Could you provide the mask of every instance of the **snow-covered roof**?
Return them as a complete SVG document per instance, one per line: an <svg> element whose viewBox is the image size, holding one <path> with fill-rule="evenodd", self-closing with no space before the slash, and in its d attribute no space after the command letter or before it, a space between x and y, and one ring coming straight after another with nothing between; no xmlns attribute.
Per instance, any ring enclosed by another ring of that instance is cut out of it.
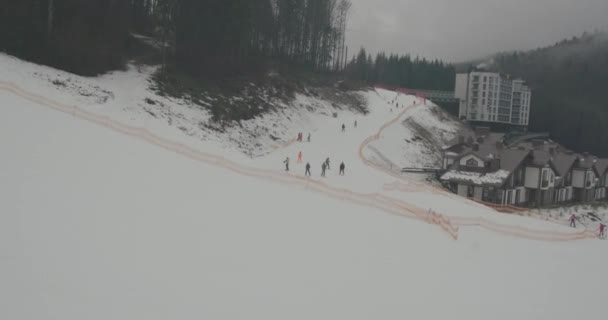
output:
<svg viewBox="0 0 608 320"><path fill-rule="evenodd" d="M444 174L440 179L444 181L449 181L471 183L477 185L484 185L501 186L510 175L510 172L505 170L499 170L495 172L484 174L486 173L470 172L466 171L450 170Z"/></svg>

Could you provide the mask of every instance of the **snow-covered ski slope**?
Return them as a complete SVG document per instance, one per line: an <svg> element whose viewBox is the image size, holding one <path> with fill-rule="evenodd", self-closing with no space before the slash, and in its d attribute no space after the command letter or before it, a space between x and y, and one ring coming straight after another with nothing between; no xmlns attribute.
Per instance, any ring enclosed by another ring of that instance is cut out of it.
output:
<svg viewBox="0 0 608 320"><path fill-rule="evenodd" d="M604 243L595 239L568 241L586 236L581 229L573 231L557 223L502 215L419 182L401 177L367 159L367 144L380 140L387 129L425 108L410 97L398 97L411 108L391 111L386 101L396 98L388 91L365 92L371 113L364 117L343 112L338 119L316 116L309 121L314 128L312 143L289 143L267 156L252 159L214 144L184 137L156 122L142 123L135 113L132 120L112 108L134 108L122 91L147 91L129 87L134 82L124 81L122 90L106 90L114 96L109 104L79 103L74 95L38 85L38 81L8 70L21 65L44 72L49 70L4 57L0 61L0 147L0 319L433 319L451 317L462 319L566 319L603 316L604 269L607 262ZM332 166L326 179L319 178L321 162L330 156ZM313 178L303 178L305 162L311 162ZM284 157L291 157L291 173L282 172ZM113 75L140 81L135 71ZM346 163L346 177L336 175L341 161ZM303 151L304 164L296 164L298 151ZM430 208L438 213L432 217L424 216ZM585 301L580 309L572 301Z"/></svg>

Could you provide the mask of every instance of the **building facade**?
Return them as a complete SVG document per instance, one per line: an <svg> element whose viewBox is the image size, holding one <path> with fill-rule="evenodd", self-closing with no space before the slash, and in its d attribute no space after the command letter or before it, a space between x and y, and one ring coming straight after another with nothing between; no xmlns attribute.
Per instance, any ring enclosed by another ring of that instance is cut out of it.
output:
<svg viewBox="0 0 608 320"><path fill-rule="evenodd" d="M531 100L531 90L523 80L512 80L507 76L490 72L475 71L469 73L457 74L455 88L455 97L459 99L460 103L459 108L459 117L468 121L497 123L527 127L529 123L529 119Z"/></svg>
<svg viewBox="0 0 608 320"><path fill-rule="evenodd" d="M600 159L587 153L579 154L569 151L551 140L537 140L515 139L516 143L506 145L504 134L490 133L485 127L483 131L478 128L467 136L461 135L443 148L443 173L440 178L444 185L453 192L461 196L492 204L526 207L544 207L566 203L587 203L606 200L608 196L608 159Z"/></svg>

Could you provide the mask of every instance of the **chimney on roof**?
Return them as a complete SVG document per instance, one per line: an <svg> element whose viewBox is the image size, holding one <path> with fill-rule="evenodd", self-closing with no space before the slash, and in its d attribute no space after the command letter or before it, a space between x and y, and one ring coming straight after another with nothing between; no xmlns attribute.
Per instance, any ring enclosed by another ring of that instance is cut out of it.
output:
<svg viewBox="0 0 608 320"><path fill-rule="evenodd" d="M473 146L473 151L479 151L480 147L478 143L474 143Z"/></svg>

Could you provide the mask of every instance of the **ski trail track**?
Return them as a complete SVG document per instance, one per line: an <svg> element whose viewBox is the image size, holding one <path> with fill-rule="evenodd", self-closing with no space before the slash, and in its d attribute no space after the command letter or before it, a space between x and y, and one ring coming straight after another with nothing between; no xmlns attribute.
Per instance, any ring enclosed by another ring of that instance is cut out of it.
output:
<svg viewBox="0 0 608 320"><path fill-rule="evenodd" d="M460 227L477 227L489 230L504 235L540 241L569 241L596 238L596 234L586 231L571 232L549 231L539 230L497 223L487 219L477 218L451 218L445 215L425 210L407 202L378 193L366 193L356 192L348 189L331 186L323 182L287 173L247 166L235 162L218 155L207 153L167 139L154 134L145 129L124 124L109 117L90 112L76 106L71 106L57 102L35 93L30 92L10 82L0 81L0 90L20 97L41 106L55 110L109 129L119 133L139 139L167 150L206 164L222 168L241 175L299 187L336 199L380 210L390 214L413 219L435 225L454 240L458 239ZM366 166L385 173L401 182L385 186L385 190L401 190L412 187L416 190L455 197L444 191L417 181L413 181L372 163L365 158L363 151L367 145L380 138L383 131L400 120L408 111L421 105L420 100L400 112L392 119L381 127L378 132L361 143L359 150L359 158ZM292 145L294 141L290 140L284 146Z"/></svg>

